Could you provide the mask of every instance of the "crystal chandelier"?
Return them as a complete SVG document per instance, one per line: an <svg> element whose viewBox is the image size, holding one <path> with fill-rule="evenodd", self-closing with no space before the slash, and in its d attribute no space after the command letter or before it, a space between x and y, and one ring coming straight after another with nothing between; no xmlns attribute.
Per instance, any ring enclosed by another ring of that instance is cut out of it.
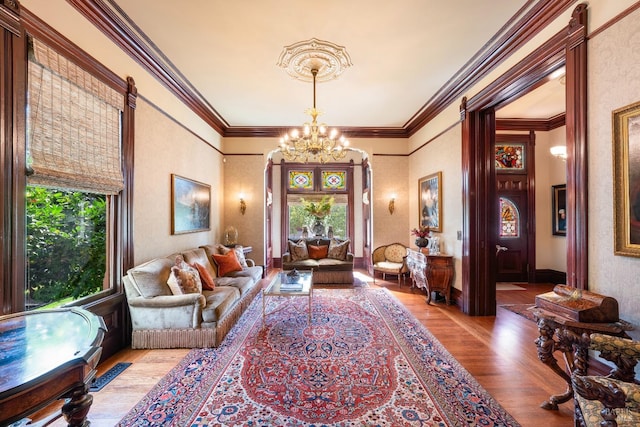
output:
<svg viewBox="0 0 640 427"><path fill-rule="evenodd" d="M332 160L339 160L344 158L348 149L349 141L343 136L339 135L338 130L334 128L329 131L328 126L324 123L317 123L317 117L322 114L316 107L316 77L318 73L318 68L312 68L311 73L313 77L313 107L304 112L312 117L312 121L304 123L302 130L294 129L283 136L280 140L280 150L287 161L296 161L307 162L311 159L318 160L322 163Z"/></svg>

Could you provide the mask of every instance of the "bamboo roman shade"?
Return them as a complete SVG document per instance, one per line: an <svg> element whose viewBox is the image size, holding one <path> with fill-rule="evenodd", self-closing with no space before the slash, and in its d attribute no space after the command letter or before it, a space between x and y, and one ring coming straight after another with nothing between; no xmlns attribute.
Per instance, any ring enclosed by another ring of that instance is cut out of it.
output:
<svg viewBox="0 0 640 427"><path fill-rule="evenodd" d="M105 194L116 194L123 189L123 180L121 156L121 118L125 97L38 40L31 38L28 70L27 153L27 166L31 173L28 179L28 184Z"/></svg>

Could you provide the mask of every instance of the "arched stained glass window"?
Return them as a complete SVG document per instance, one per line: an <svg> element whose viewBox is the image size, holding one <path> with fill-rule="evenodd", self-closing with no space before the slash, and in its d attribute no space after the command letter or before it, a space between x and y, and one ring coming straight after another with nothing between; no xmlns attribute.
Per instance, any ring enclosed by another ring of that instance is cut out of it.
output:
<svg viewBox="0 0 640 427"><path fill-rule="evenodd" d="M520 231L520 214L515 204L510 200L501 196L499 199L500 212L499 225L499 233L500 237L519 237Z"/></svg>

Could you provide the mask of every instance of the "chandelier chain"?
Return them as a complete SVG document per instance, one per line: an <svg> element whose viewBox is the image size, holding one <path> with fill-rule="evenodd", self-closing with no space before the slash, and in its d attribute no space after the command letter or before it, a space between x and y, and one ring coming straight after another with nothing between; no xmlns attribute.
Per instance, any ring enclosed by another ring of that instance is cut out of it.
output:
<svg viewBox="0 0 640 427"><path fill-rule="evenodd" d="M311 123L307 122L303 125L302 133L297 128L284 135L280 140L280 150L286 160L307 162L311 159L319 160L322 164L332 159L337 160L344 159L348 150L348 140L343 136L339 136L337 130L333 129L328 133L328 126L324 123L317 124L317 117L321 114L316 107L316 79L318 72L318 68L313 68L311 71L313 78L313 107L305 112L310 115L312 119Z"/></svg>

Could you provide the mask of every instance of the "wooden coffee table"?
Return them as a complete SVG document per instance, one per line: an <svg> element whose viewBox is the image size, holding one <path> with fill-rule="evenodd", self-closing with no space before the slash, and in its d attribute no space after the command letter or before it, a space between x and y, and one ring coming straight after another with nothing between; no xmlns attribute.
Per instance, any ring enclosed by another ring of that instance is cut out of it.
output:
<svg viewBox="0 0 640 427"><path fill-rule="evenodd" d="M273 281L267 288L263 289L262 309L263 313L263 322L268 314L274 313L285 307L282 305L270 312L266 313L266 297L270 297L274 296L281 297L308 297L308 318L311 323L311 308L313 292L313 270L293 270L291 271L283 271L277 274Z"/></svg>

